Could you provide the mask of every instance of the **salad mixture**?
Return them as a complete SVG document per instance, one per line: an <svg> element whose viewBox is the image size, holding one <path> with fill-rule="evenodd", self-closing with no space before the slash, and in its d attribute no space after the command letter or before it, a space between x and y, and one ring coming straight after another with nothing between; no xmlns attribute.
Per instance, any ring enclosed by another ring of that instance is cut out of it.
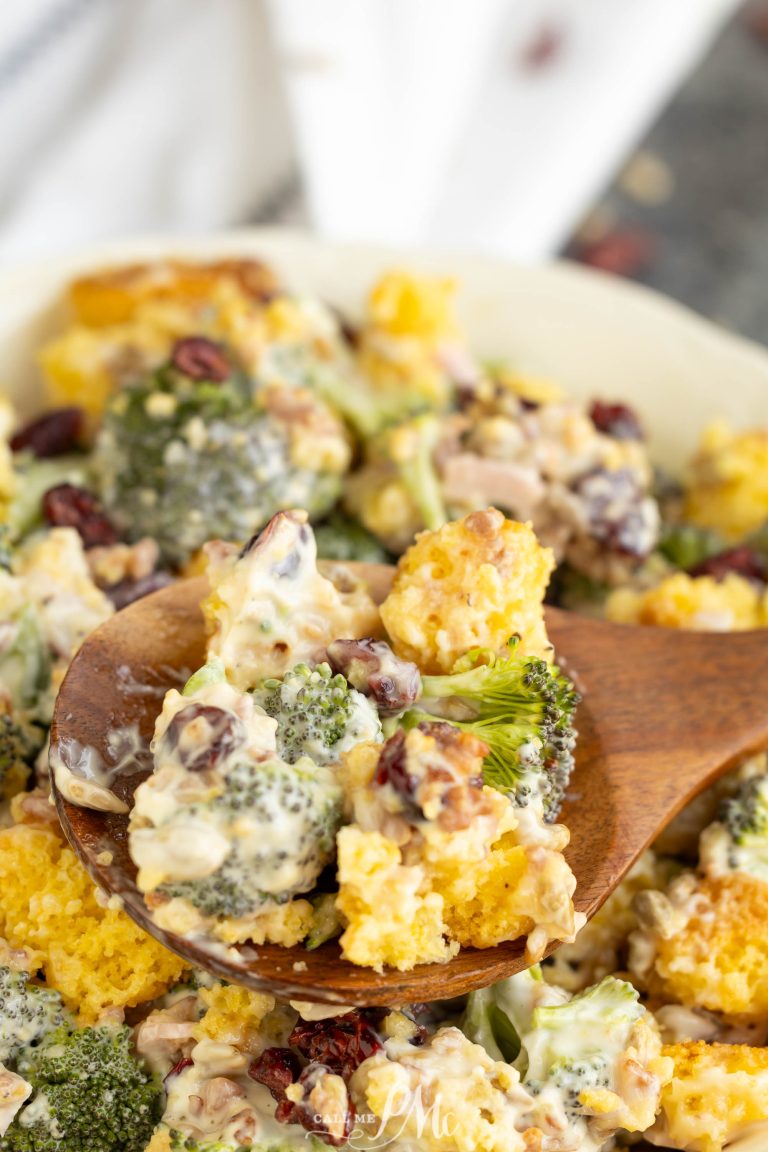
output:
<svg viewBox="0 0 768 1152"><path fill-rule="evenodd" d="M755 756L697 799L661 836L590 923L577 924L558 813L573 761L575 693L553 664L543 624L542 598L625 622L718 631L763 626L768 619L768 430L710 427L680 483L653 469L636 413L603 397L583 407L552 383L473 356L455 322L453 283L392 271L375 285L356 327L324 303L283 290L267 267L249 261L202 265L162 262L87 277L70 286L71 325L40 351L49 404L27 425L4 403L0 424L0 1152L283 1152L300 1146L474 1152L592 1152L642 1144L701 1152L765 1152L768 1136L768 762ZM532 961L555 939L568 942L531 970L458 1000L369 1010L280 1002L187 968L94 886L64 839L49 798L46 740L56 688L83 638L117 609L177 577L207 571L208 662L163 702L153 742L154 772L138 791L130 838L144 896L160 924L229 944L263 939L310 949L335 935L354 964L403 967L523 935ZM394 587L379 610L343 562L401 557Z"/></svg>

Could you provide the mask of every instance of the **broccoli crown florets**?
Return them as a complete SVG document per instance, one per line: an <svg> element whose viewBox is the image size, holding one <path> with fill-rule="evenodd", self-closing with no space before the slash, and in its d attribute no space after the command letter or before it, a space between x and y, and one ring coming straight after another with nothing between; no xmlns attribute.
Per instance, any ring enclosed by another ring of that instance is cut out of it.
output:
<svg viewBox="0 0 768 1152"><path fill-rule="evenodd" d="M238 827L237 836L229 836L232 846L221 866L212 875L199 879L165 883L159 890L169 896L185 898L206 916L236 918L246 915L269 899L283 901L300 892L308 891L333 855L335 835L341 822L341 789L328 771L305 759L293 766L277 761L262 763L240 762L227 773L224 790L209 803L190 806L181 813L184 819L208 820L226 833L236 820Z"/></svg>
<svg viewBox="0 0 768 1152"><path fill-rule="evenodd" d="M281 508L303 507L312 515L321 515L330 509L339 495L340 476L324 467L298 466L292 455L290 415L283 419L259 408L247 382L234 374L220 382L193 379L168 365L153 376L120 392L109 404L93 461L102 502L117 525L133 540L148 535L156 539L167 563L180 564L209 538L248 539Z"/></svg>
<svg viewBox="0 0 768 1152"><path fill-rule="evenodd" d="M768 880L768 775L760 775L744 781L736 796L724 801L721 818L729 838L728 862L731 868L752 873Z"/></svg>
<svg viewBox="0 0 768 1152"><path fill-rule="evenodd" d="M132 1033L128 1027L100 1027L75 1030L63 1026L50 1034L39 1047L27 1050L18 1065L18 1074L32 1084L35 1091L0 1142L2 1152L143 1152L159 1117L161 1102L161 1086L150 1073L134 1056L131 1049Z"/></svg>
<svg viewBox="0 0 768 1152"><path fill-rule="evenodd" d="M9 1066L14 1065L27 1049L39 1043L41 1039L64 1023L65 1013L59 993L32 983L26 973L0 966L0 1063Z"/></svg>
<svg viewBox="0 0 768 1152"><path fill-rule="evenodd" d="M370 532L354 519L339 512L335 512L321 524L315 526L314 531L319 558L347 562L352 561L370 563L389 563L392 557Z"/></svg>
<svg viewBox="0 0 768 1152"><path fill-rule="evenodd" d="M3 693L12 703L14 710L29 710L38 707L50 684L51 658L37 614L32 607L26 606L15 616L2 622L5 635L0 658L0 687Z"/></svg>
<svg viewBox="0 0 768 1152"><path fill-rule="evenodd" d="M632 1025L645 1014L637 990L627 982L608 976L602 981L564 1003L539 1006L532 1013L530 1028L522 1037L528 1063L525 1079L532 1084L541 1085L549 1079L565 1089L576 1105L579 1093L587 1088L608 1084L614 1059L627 1045Z"/></svg>
<svg viewBox="0 0 768 1152"><path fill-rule="evenodd" d="M6 714L0 714L0 802L8 800L25 788L30 774L30 767L44 740L43 730L35 724L15 720Z"/></svg>
<svg viewBox="0 0 768 1152"><path fill-rule="evenodd" d="M349 685L342 674L333 675L330 665L324 663L313 669L305 664L299 664L281 679L268 679L252 693L257 703L278 722L277 747L279 756L289 764L294 764L303 756L309 756L316 764L325 765L337 762L342 754L361 741L381 741L382 730L376 709L369 700Z"/></svg>
<svg viewBox="0 0 768 1152"><path fill-rule="evenodd" d="M525 806L534 796L541 796L547 820L556 819L573 767L576 736L572 718L579 698L571 682L542 659L514 657L514 645L511 641L512 656L502 657L479 650L468 653L450 675L422 676L422 708L477 736L490 747L484 763L484 783L508 794L518 805ZM408 713L408 724L424 718L423 712Z"/></svg>

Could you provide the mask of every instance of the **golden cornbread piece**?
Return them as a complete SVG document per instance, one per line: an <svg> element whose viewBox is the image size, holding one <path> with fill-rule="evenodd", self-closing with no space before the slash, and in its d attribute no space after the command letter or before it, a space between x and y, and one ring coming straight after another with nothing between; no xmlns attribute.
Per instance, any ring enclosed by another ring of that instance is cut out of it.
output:
<svg viewBox="0 0 768 1152"><path fill-rule="evenodd" d="M768 619L768 595L751 581L731 571L720 581L708 576L693 577L679 572L664 579L654 588L639 592L628 589L615 590L607 599L605 609L607 618L616 622L705 631L731 631L764 627Z"/></svg>
<svg viewBox="0 0 768 1152"><path fill-rule="evenodd" d="M757 529L768 519L768 427L736 432L723 422L716 422L706 429L692 463L684 510L686 518L699 526L716 530L729 539L736 540Z"/></svg>
<svg viewBox="0 0 768 1152"><path fill-rule="evenodd" d="M90 327L103 327L128 321L134 318L140 305L149 300L172 300L180 302L205 302L215 287L223 281L234 283L248 298L264 299L277 290L278 284L273 272L260 261L244 259L231 259L204 263L192 263L175 260L153 261L104 270L73 280L69 290L70 301L79 322Z"/></svg>
<svg viewBox="0 0 768 1152"><path fill-rule="evenodd" d="M459 657L477 646L505 655L510 636L520 636L518 655L548 656L551 651L544 624L543 598L554 563L552 551L540 545L530 525L508 520L496 508L472 513L433 532L423 532L400 560L391 593L381 607L381 616L396 655L415 662L425 673L450 673Z"/></svg>
<svg viewBox="0 0 768 1152"><path fill-rule="evenodd" d="M186 963L141 930L120 907L99 893L75 855L55 829L19 825L0 831L0 934L12 948L25 948L33 951L48 983L59 991L68 1007L77 1012L83 1024L93 1023L108 1010L132 1007L159 996L180 979Z"/></svg>
<svg viewBox="0 0 768 1152"><path fill-rule="evenodd" d="M674 1075L662 1089L660 1115L651 1132L663 1146L669 1145L687 1152L719 1152L747 1127L768 1118L768 1049L737 1045L693 1041L664 1047L663 1054L674 1061ZM768 1131L764 1137L768 1148Z"/></svg>
<svg viewBox="0 0 768 1152"><path fill-rule="evenodd" d="M687 874L675 881L669 890L670 901L667 907L661 893L644 893L643 898L655 898L654 903L667 911L658 920L656 929L643 934L655 951L649 971L639 974L651 993L665 1000L751 1020L761 1020L768 1014L768 884L746 873L734 873L722 877L701 879L695 882ZM682 891L683 899L676 899L675 893Z"/></svg>
<svg viewBox="0 0 768 1152"><path fill-rule="evenodd" d="M275 1006L274 998L268 994L252 991L244 987L218 983L209 988L200 988L198 998L207 1009L194 1030L197 1040L209 1039L232 1045L245 1050L250 1050L258 1045L258 1030L265 1017Z"/></svg>

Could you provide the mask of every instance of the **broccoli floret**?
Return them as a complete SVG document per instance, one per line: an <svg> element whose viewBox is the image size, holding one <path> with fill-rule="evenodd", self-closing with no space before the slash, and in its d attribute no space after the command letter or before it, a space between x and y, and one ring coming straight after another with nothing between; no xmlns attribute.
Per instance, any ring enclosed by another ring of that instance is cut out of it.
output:
<svg viewBox="0 0 768 1152"><path fill-rule="evenodd" d="M394 393L375 391L363 376L356 375L350 365L345 372L314 359L311 364L306 363L303 381L344 418L364 441L369 439L388 427L399 423L423 411L429 402L413 390Z"/></svg>
<svg viewBox="0 0 768 1152"><path fill-rule="evenodd" d="M380 741L382 737L381 725L375 708L369 700L349 685L342 674L333 675L330 665L323 663L312 670L307 664L299 664L281 679L268 678L253 693L255 701L278 722L277 737L278 755L289 764L294 764L303 756L308 756L318 765L337 763L343 753L362 741Z"/></svg>
<svg viewBox="0 0 768 1152"><path fill-rule="evenodd" d="M728 850L728 865L734 870L748 872L768 881L768 774L750 778L741 784L737 795L724 802L721 814L721 820L729 839Z"/></svg>
<svg viewBox="0 0 768 1152"><path fill-rule="evenodd" d="M48 1035L39 1047L27 1050L18 1065L18 1074L32 1084L35 1092L17 1116L0 1144L1 1152L143 1152L159 1118L162 1096L161 1085L132 1053L132 1031L127 1027L102 1027L73 1030L63 1026Z"/></svg>
<svg viewBox="0 0 768 1152"><path fill-rule="evenodd" d="M715 531L690 524L683 523L663 526L657 547L662 556L676 567L685 570L692 568L722 551L725 546L723 539Z"/></svg>
<svg viewBox="0 0 768 1152"><path fill-rule="evenodd" d="M1 622L4 634L0 650L0 689L11 702L15 711L32 709L41 704L41 699L50 686L51 666L51 656L35 610L30 606L25 606L15 617Z"/></svg>
<svg viewBox="0 0 768 1152"><path fill-rule="evenodd" d="M164 883L158 890L168 896L185 898L206 916L236 918L248 914L268 900L282 901L311 889L323 868L331 861L335 845L335 835L341 823L341 789L329 771L304 758L293 766L277 761L263 763L241 762L227 773L224 791L206 804L191 805L179 812L179 820L208 820L225 831L236 821L239 835L228 837L233 845L221 866L210 876L199 879Z"/></svg>
<svg viewBox="0 0 768 1152"><path fill-rule="evenodd" d="M319 557L323 559L372 563L389 563L393 556L357 521L339 512L334 512L326 521L314 528L315 538Z"/></svg>
<svg viewBox="0 0 768 1152"><path fill-rule="evenodd" d="M546 818L554 821L560 809L573 766L576 737L573 718L579 698L572 683L555 668L550 668L543 659L514 656L515 641L510 641L511 656L505 657L479 650L468 653L449 675L423 676L421 705L424 710L407 712L404 722L408 725L437 716L483 740L490 747L484 763L484 782L509 795L518 806L525 806L535 797L541 797Z"/></svg>
<svg viewBox="0 0 768 1152"><path fill-rule="evenodd" d="M435 468L433 454L440 437L441 427L439 418L431 413L425 413L389 432L387 453L397 468L401 480L410 498L418 509L425 528L429 530L437 530L445 524L448 518L439 478Z"/></svg>
<svg viewBox="0 0 768 1152"><path fill-rule="evenodd" d="M27 453L21 453L13 457L16 482L14 494L5 511L3 518L6 534L7 544L12 548L33 531L43 526L42 500L44 495L49 489L65 483L83 486L87 483L87 472L83 456L66 456L55 458L37 458Z"/></svg>
<svg viewBox="0 0 768 1152"><path fill-rule="evenodd" d="M615 1059L628 1046L631 1027L645 1014L637 990L628 982L610 976L564 1003L538 1006L533 1010L529 1029L521 1037L527 1063L524 1081L531 1090L539 1090L547 1083L555 1084L564 1091L566 1111L579 1114L579 1094L587 1089L610 1086Z"/></svg>
<svg viewBox="0 0 768 1152"><path fill-rule="evenodd" d="M109 404L94 455L95 474L100 496L113 521L132 541L148 535L156 539L166 563L179 566L210 537L247 540L281 508L303 507L314 517L328 512L338 498L341 482L338 473L293 462L290 418L281 419L259 408L247 382L235 374L219 383L191 379L169 365L149 378L121 391Z"/></svg>
<svg viewBox="0 0 768 1152"><path fill-rule="evenodd" d="M66 1016L59 993L32 982L26 973L0 966L0 1063L9 1067L15 1064L28 1048L35 1046L49 1033L64 1023Z"/></svg>
<svg viewBox="0 0 768 1152"><path fill-rule="evenodd" d="M169 1135L171 1152L241 1152L240 1148L234 1144L216 1140L212 1141L199 1141L176 1130L170 1130Z"/></svg>
<svg viewBox="0 0 768 1152"><path fill-rule="evenodd" d="M25 789L29 778L31 766L45 739L43 728L29 722L17 720L6 714L0 714L0 803L10 800L14 796Z"/></svg>

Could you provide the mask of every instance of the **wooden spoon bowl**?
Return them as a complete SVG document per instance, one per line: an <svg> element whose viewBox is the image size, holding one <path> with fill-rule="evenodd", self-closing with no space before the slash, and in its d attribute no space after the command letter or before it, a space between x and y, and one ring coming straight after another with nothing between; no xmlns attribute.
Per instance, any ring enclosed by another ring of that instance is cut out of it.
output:
<svg viewBox="0 0 768 1152"><path fill-rule="evenodd" d="M576 908L591 917L653 838L694 795L742 757L768 746L768 711L757 704L768 670L768 633L703 634L616 625L547 608L547 626L560 663L584 695L576 717L579 734L574 775L561 819L572 830L567 858L577 878ZM135 884L136 870L128 853L128 816L91 810L69 803L54 784L55 805L68 838L99 887L119 896L133 919L173 951L222 978L286 998L352 1005L397 1005L451 997L487 985L525 967L523 940L480 950L466 947L447 964L422 965L407 973L390 970L380 974L342 960L336 940L310 952L302 946L245 945L237 955L165 932L155 925ZM74 658L57 699L51 735L53 753L70 742L96 750L108 764L107 735L111 730L135 727L148 744L167 688L178 687L205 660L205 635L200 603L208 590L205 579L178 582L125 608L92 634ZM130 807L136 786L148 775L147 767L128 761L114 780L113 792ZM393 569L379 565L354 565L379 603L392 583Z"/></svg>

